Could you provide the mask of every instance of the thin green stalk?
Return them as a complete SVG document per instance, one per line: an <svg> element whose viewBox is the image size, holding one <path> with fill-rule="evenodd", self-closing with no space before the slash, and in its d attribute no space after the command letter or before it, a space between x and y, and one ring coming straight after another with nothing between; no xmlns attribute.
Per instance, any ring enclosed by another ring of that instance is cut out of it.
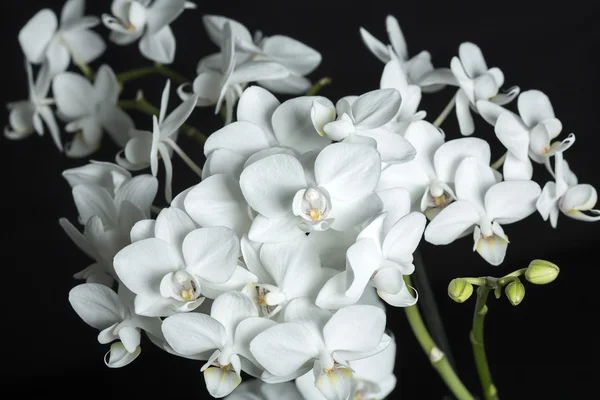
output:
<svg viewBox="0 0 600 400"><path fill-rule="evenodd" d="M433 124L434 126L438 127L443 123L450 113L453 108L454 108L456 101L457 94L455 94L440 114L434 121Z"/></svg>
<svg viewBox="0 0 600 400"><path fill-rule="evenodd" d="M129 81L143 78L154 75L161 75L166 77L178 84L183 84L191 81L177 72L162 64L156 63L156 65L137 68L117 74L117 79L120 84L123 84Z"/></svg>
<svg viewBox="0 0 600 400"><path fill-rule="evenodd" d="M486 284L477 288L477 297L473 321L473 326L470 335L476 367L480 380L485 400L499 400L496 387L493 383L491 373L488 364L484 344L484 322L488 309L486 305L487 299L493 288Z"/></svg>
<svg viewBox="0 0 600 400"><path fill-rule="evenodd" d="M323 77L318 81L306 92L306 96L313 96L319 93L322 88L332 83L332 79L329 77Z"/></svg>
<svg viewBox="0 0 600 400"><path fill-rule="evenodd" d="M447 386L458 400L474 400L473 396L464 385L453 369L444 353L441 351L432 338L424 323L418 308L416 304L409 307L405 307L404 310L412 330L422 348L427 355L433 367L438 373ZM406 283L410 286L410 277L405 276Z"/></svg>
<svg viewBox="0 0 600 400"><path fill-rule="evenodd" d="M493 163L492 162L491 168L495 169L496 170L501 167L504 163L508 154L508 152L506 152L497 160Z"/></svg>
<svg viewBox="0 0 600 400"><path fill-rule="evenodd" d="M160 110L147 101L143 96L139 96L135 99L121 100L118 103L119 107L124 109L135 110L145 113L149 115L154 115L159 116ZM204 144L207 138L205 135L194 127L188 124L182 124L180 131L182 132L187 136L193 139L200 144Z"/></svg>

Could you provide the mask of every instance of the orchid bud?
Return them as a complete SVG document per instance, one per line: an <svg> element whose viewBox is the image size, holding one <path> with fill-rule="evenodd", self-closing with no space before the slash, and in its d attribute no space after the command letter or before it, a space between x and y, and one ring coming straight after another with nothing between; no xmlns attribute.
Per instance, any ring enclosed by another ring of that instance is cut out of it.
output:
<svg viewBox="0 0 600 400"><path fill-rule="evenodd" d="M473 285L466 280L462 278L457 278L452 280L449 284L448 289L448 294L451 299L458 303L462 303L471 297L473 290Z"/></svg>
<svg viewBox="0 0 600 400"><path fill-rule="evenodd" d="M513 306L519 305L522 301L525 295L525 288L523 284L519 280L515 280L506 286L505 291L506 295Z"/></svg>
<svg viewBox="0 0 600 400"><path fill-rule="evenodd" d="M530 282L534 284L541 285L547 284L555 280L559 274L560 270L558 266L548 261L544 260L540 260L536 259L536 260L531 261L525 273L525 278Z"/></svg>

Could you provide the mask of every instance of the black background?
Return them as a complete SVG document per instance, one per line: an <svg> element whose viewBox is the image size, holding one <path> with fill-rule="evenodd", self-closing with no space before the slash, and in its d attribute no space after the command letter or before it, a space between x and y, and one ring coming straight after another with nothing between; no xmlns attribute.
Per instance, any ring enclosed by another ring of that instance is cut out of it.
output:
<svg viewBox="0 0 600 400"><path fill-rule="evenodd" d="M598 103L599 89L597 53L600 46L599 12L585 2L456 2L338 2L269 2L198 1L198 10L186 12L172 25L177 41L175 69L192 78L200 57L218 50L208 39L200 20L202 14L222 14L244 23L252 32L259 29L267 35L284 33L321 51L324 61L311 77L331 76L334 84L320 92L335 101L343 95L358 94L377 88L383 66L362 44L358 30L361 25L386 43L385 15L394 14L401 24L412 55L424 48L432 52L434 66L448 66L461 41L473 41L481 47L489 65L499 66L506 75L506 86L519 85L522 90L540 89L550 97L558 118L562 119L565 135L574 131L578 140L565 156L581 182L600 188ZM68 186L59 174L63 169L85 164L83 160L68 160L55 149L48 135L42 138L35 136L18 143L1 138L2 209L2 323L1 376L11 397L47 394L74 397L132 398L155 397L198 399L207 397L199 362L176 358L143 341L141 356L129 366L112 371L101 360L108 347L96 342L97 332L79 319L67 301L68 291L77 283L71 275L89 264L87 258L76 249L57 224L60 216L76 221L76 212ZM593 398L598 391L594 368L597 364L596 294L600 224L578 222L561 215L556 231L536 213L524 221L504 228L511 240L505 263L493 268L472 251L471 238L437 248L424 242L421 247L457 364L458 373L473 392L480 394L468 336L474 301L456 305L446 295L447 282L456 276L499 276L526 265L534 258L550 259L562 268L558 280L547 286L528 285L524 303L513 308L504 297L490 300L486 329L486 345L493 375L502 399L554 399ZM396 334L399 348L396 371L400 383L391 398L418 399L441 399L447 392L413 338L401 309L388 312L388 324ZM27 98L26 77L17 38L18 30L40 9L48 6L58 13L63 1L3 0L2 6L2 103ZM113 46L93 67L107 61L116 71L149 64L134 45L126 48ZM131 98L141 84L148 98L158 105L165 78L157 77L127 85L122 98ZM449 89L434 95L425 95L422 104L431 122L454 93ZM221 122L209 109L198 109L190 121L206 133L216 130ZM175 194L196 182L183 163L175 159ZM491 128L478 119L476 135L491 139L494 158L503 154ZM109 11L110 1L88 1L87 14L98 15ZM201 148L183 138L180 143L199 164L203 162ZM112 160L117 149L107 141L93 159ZM442 126L449 138L458 137L456 118L452 115ZM137 128L151 129L151 118L134 113ZM549 176L539 167L534 176L542 186ZM107 30L102 26L95 28L106 38Z"/></svg>

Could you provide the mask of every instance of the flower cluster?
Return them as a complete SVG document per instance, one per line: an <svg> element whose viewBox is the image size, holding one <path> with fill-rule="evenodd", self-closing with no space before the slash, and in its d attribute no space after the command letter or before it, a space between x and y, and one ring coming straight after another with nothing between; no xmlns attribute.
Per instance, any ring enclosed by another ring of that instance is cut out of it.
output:
<svg viewBox="0 0 600 400"><path fill-rule="evenodd" d="M58 21L54 12L45 8L33 17L19 33L29 81L29 99L11 104L6 137L17 140L48 128L58 149L64 150L56 117L66 123L65 131L76 135L64 148L67 157L84 158L95 152L105 131L120 148L113 163L96 161L62 172L73 192L80 228L63 218L59 221L69 238L95 262L74 276L85 281L71 290L68 300L83 321L100 330L99 343L112 343L105 361L110 368L127 365L139 356L142 330L155 345L174 355L198 360L211 396L243 396L243 390L259 399L383 399L394 389L395 338L386 329L386 306L412 307L418 295L406 282L415 269L413 255L422 239L437 246L473 234L474 250L492 266L503 263L509 242L502 226L517 222L537 212L556 227L559 213L588 222L600 219L594 187L579 183L565 160L565 153L575 140L574 134L555 142L562 129L548 98L538 90L503 89L504 75L498 67L489 68L478 45L463 42L448 68L434 68L426 50L409 59L406 42L395 17L386 19L390 45L385 45L361 27L363 42L384 65L379 89L332 100L317 94L307 77L320 63L321 54L301 42L283 35L253 35L241 23L221 16L203 16L206 33L221 50L200 60L196 78L172 90L168 80L148 130L137 129L119 96L130 75L117 74L106 64L94 71L87 65L106 50L102 38L90 29L102 23L111 30L110 41L123 47L139 40L140 54L157 63L156 73L164 72L175 56L175 38L169 26L186 10L197 6L184 0L114 0L110 12L100 18L84 15L84 0L68 0ZM205 165L200 169L176 143L196 107L211 106L219 113L224 104L225 125L204 140ZM430 123L419 107L422 93L438 93L448 86L457 88L448 110L455 106L462 137L449 139L439 127L446 115ZM177 154L199 175L197 183L173 197L173 153ZM488 140L474 137L474 115L489 122L507 154L493 164ZM165 208L155 207L160 159L165 168ZM545 164L553 179L542 188L533 179L533 163ZM170 94L176 91L182 101L167 115ZM242 384L242 372L261 380ZM66 72L72 60L84 73ZM504 107L517 98L518 114ZM282 101L272 93L299 96ZM40 64L35 79L32 64Z"/></svg>

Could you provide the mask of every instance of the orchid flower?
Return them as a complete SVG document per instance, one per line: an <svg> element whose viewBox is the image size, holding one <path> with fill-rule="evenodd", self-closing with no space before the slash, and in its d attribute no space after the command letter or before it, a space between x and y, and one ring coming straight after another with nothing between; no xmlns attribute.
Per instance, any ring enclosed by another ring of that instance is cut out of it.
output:
<svg viewBox="0 0 600 400"><path fill-rule="evenodd" d="M575 135L571 134L564 140L551 143L552 139L556 138L562 130L562 123L556 118L550 101L545 94L537 90L529 90L520 94L518 98L518 115L500 107L493 107L482 101L477 102L482 106L481 112L495 127L496 136L507 149L507 156L503 166L504 179L531 179L533 172L532 160L538 163L546 163L549 170L549 157L557 153L566 151L575 141Z"/></svg>
<svg viewBox="0 0 600 400"><path fill-rule="evenodd" d="M256 306L261 316L269 318L279 314L293 298L305 298L316 299L318 292L326 281L333 275L333 271L327 268L321 268L319 256L307 237L297 241L288 241L280 243L252 244L247 237L242 237L241 248L245 263L249 271L258 277L258 282L250 284L244 288L243 292L251 298Z"/></svg>
<svg viewBox="0 0 600 400"><path fill-rule="evenodd" d="M343 308L332 315L329 311L318 308L310 300L299 298L290 302L285 312L285 322L273 326L258 334L250 343L250 351L255 358L265 369L262 379L268 382L282 382L296 378L313 369L314 383L318 390L329 400L346 400L351 392L353 373L348 366L349 361L364 358L382 351L389 345L391 340L384 332L386 319L385 312L375 306L355 305Z"/></svg>
<svg viewBox="0 0 600 400"><path fill-rule="evenodd" d="M491 157L490 148L487 142L478 138L464 138L451 140L445 143L442 135L438 129L428 122L424 121L418 121L409 126L404 136L416 149L416 157L407 163L391 165L383 170L377 189L378 193L384 190L401 187L407 189L410 193L413 210L423 212L431 220L445 207L456 199L453 186L456 170L461 160L468 156L474 156L485 165L489 165Z"/></svg>
<svg viewBox="0 0 600 400"><path fill-rule="evenodd" d="M212 352L201 369L203 373L208 391L214 398L221 398L231 393L241 382L241 371L246 372L253 376L258 377L262 371L258 363L250 352L249 344L258 334L275 325L274 321L258 317L258 312L251 300L240 292L227 292L217 297L212 305L210 315L195 313L180 314L171 316L164 320L162 327L165 338L175 351L183 355L192 355Z"/></svg>
<svg viewBox="0 0 600 400"><path fill-rule="evenodd" d="M464 42L459 47L459 56L452 59L451 64L451 69L458 82L459 89L456 95L456 113L461 134L466 135L471 135L474 131L474 123L471 114L470 107L477 111L476 107L478 100L487 100L500 105L506 104L512 101L519 93L519 88L515 86L511 88L505 93L499 93L500 88L504 83L504 75L500 69L496 67L488 68L480 48L475 44L468 42Z"/></svg>
<svg viewBox="0 0 600 400"><path fill-rule="evenodd" d="M105 26L111 30L110 40L119 45L128 45L139 39L139 48L142 55L147 58L158 63L169 64L173 62L175 54L176 44L175 38L169 25L187 8L195 8L195 4L184 0L113 0L111 8L112 16L104 13L102 20Z"/></svg>
<svg viewBox="0 0 600 400"><path fill-rule="evenodd" d="M563 151L559 151L555 153L555 168L554 172L555 182L550 181L546 183L536 204L536 208L546 222L549 218L553 228L556 228L558 219L559 211L568 217L578 220L591 222L600 220L600 210L593 209L597 201L597 192L595 188L588 184L579 184L576 176L569 168L567 161L563 159ZM582 211L589 211L592 215L587 215Z"/></svg>
<svg viewBox="0 0 600 400"><path fill-rule="evenodd" d="M89 29L96 26L101 22L98 18L93 16L84 16L85 0L67 0L62 9L59 28L56 14L46 7L34 15L20 31L18 37L21 47L27 59L34 64L47 63L49 75L53 76L68 69L71 59L76 63L86 64L96 59L104 52L106 47L100 35Z"/></svg>
<svg viewBox="0 0 600 400"><path fill-rule="evenodd" d="M126 182L132 179L131 173L120 166L113 163L90 160L90 162L84 166L63 170L62 175L72 188L77 185L82 184L89 184L98 185L107 190L110 195L114 197L119 188Z"/></svg>
<svg viewBox="0 0 600 400"><path fill-rule="evenodd" d="M131 138L117 155L116 160L119 165L133 171L151 167L152 175L156 177L158 173L158 166L159 154L163 161L166 173L165 192L166 199L170 203L172 199L172 182L173 172L171 158L174 149L181 154L181 150L176 143L179 129L191 114L199 96L193 95L183 102L166 117L169 99L170 89L170 80L167 80L161 99L159 118L153 115L153 128L152 132L133 129L129 131Z"/></svg>
<svg viewBox="0 0 600 400"><path fill-rule="evenodd" d="M421 88L416 85L412 85L408 83L408 78L403 69L400 61L391 48L390 50L391 60L386 63L381 77L380 86L381 89L392 88L397 90L401 96L401 103L397 114L388 124L389 129L399 134L403 135L406 131L407 127L413 122L424 119L426 115L426 111L417 111L421 98Z"/></svg>
<svg viewBox="0 0 600 400"><path fill-rule="evenodd" d="M371 399L384 399L392 392L396 385L397 380L394 374L394 367L396 356L396 343L392 336L392 341L386 349L381 352L366 358L352 361L349 362L349 366L353 371L353 377L351 393L348 400ZM315 387L313 374L310 370L309 372L296 379L295 383L305 399L316 400L326 400L322 393Z"/></svg>
<svg viewBox="0 0 600 400"><path fill-rule="evenodd" d="M303 96L280 103L275 96L263 88L256 86L251 86L244 90L239 100L237 108L237 121L222 128L210 135L205 143L204 150L207 159L203 169L203 178L218 173L227 173L239 177L245 165L255 158L276 150L273 148L284 148L299 156L311 151L320 151L332 142L329 138L319 136L315 130L311 121L311 108L314 101L329 102L324 97L316 96Z"/></svg>
<svg viewBox="0 0 600 400"><path fill-rule="evenodd" d="M306 171L301 161L289 154L280 154L268 155L247 166L242 173L240 179L240 187L247 202L258 214L253 220L249 235L250 240L260 242L278 242L298 238L306 232L326 230L330 228L342 231L357 225L369 219L381 209L381 201L373 191L379 179L381 162L378 152L372 147L368 145L344 143L335 143L326 147L315 158L308 159Z"/></svg>
<svg viewBox="0 0 600 400"><path fill-rule="evenodd" d="M181 312L191 311L202 304L203 284L226 284L234 275L237 269L243 268L238 266L239 240L234 231L224 227L197 228L193 221L182 211L173 207L162 209L155 222L148 220L138 222L131 231L132 244L120 251L114 258L114 267L118 276L129 289L136 294L135 310L139 315L154 316L166 316ZM248 273L249 280L241 284L242 287L256 278Z"/></svg>
<svg viewBox="0 0 600 400"><path fill-rule="evenodd" d="M29 93L28 100L24 100L10 103L7 106L10 112L9 117L9 123L10 127L5 127L4 134L8 139L15 140L21 140L31 135L34 131L41 135L44 133L44 123L46 124L50 132L52 139L59 150L62 151L63 147L60 138L60 132L50 105L54 103L54 100L47 97L51 82L51 78L48 67L42 67L39 71L35 83L33 77L33 71L30 64L26 59L25 66L27 73L28 89Z"/></svg>
<svg viewBox="0 0 600 400"><path fill-rule="evenodd" d="M123 367L135 360L140 353L141 329L151 336L162 337L160 318L150 318L137 315L133 310L133 295L123 285L119 287L118 294L108 287L100 284L92 283L85 283L74 287L69 293L69 302L77 314L89 325L101 331L97 338L100 343L105 344L120 340L111 345L110 351L106 355L110 357L105 362L108 367L115 368Z"/></svg>
<svg viewBox="0 0 600 400"><path fill-rule="evenodd" d="M457 200L442 210L431 222L426 228L424 237L429 242L436 245L445 245L470 232L473 228L474 248L487 262L493 265L500 265L504 260L509 241L501 226L519 221L532 214L536 209L536 202L541 193L541 189L537 183L527 180L511 180L497 183L492 168L480 162L474 157L466 157L460 164L456 171L455 183Z"/></svg>
<svg viewBox="0 0 600 400"><path fill-rule="evenodd" d="M419 86L423 92L432 93L440 90L446 85L442 84L428 84L426 78L439 75L452 82L450 71L447 69L434 69L431 60L430 52L422 51L411 58L409 58L406 41L398 22L394 16L388 15L386 18L386 28L393 52L393 56L385 45L362 27L360 29L361 36L364 43L371 52L380 60L384 63L387 63L395 57L400 63L402 69L406 74L410 84Z"/></svg>
<svg viewBox="0 0 600 400"><path fill-rule="evenodd" d="M414 270L413 255L422 237L426 222L425 216L417 211L402 217L389 228L384 230L385 212L376 218L359 233L356 243L349 247L346 254L347 260L347 266L346 271L340 273L331 278L322 288L317 298L316 303L319 307L331 309L335 309L356 303L369 284L375 287L379 296L390 305L397 307L407 307L415 304L417 300L409 291L402 276L411 274Z"/></svg>
<svg viewBox="0 0 600 400"><path fill-rule="evenodd" d="M285 78L290 74L286 68L279 64L271 61L258 61L235 65L235 44L231 25L227 22L224 28L224 33L222 37L220 64L218 71L212 70L201 71L193 82L193 92L200 97L196 106L211 106L216 104L215 115L220 111L223 101L226 103L226 125L232 122L235 101L242 95L242 85L255 81ZM183 91L184 84L177 90L182 100L187 98L191 95Z"/></svg>
<svg viewBox="0 0 600 400"><path fill-rule="evenodd" d="M402 99L399 92L395 88L375 90L364 94L359 97L348 97L340 99L334 108L331 102L314 101L311 116L315 128L320 135L325 135L335 141L369 144L377 148L383 162L390 164L407 162L415 157L415 151L411 144L400 135L384 127L393 120L400 111Z"/></svg>
<svg viewBox="0 0 600 400"><path fill-rule="evenodd" d="M65 72L56 76L53 81L53 90L58 110L63 117L70 122L66 127L67 132L77 132L72 142L66 145L66 153L68 157L79 158L87 157L99 148L103 129L107 131L113 141L122 147L126 144L129 131L135 126L130 116L117 105L119 93L119 85L116 77L110 66L104 65L99 68L93 85L81 75L70 72Z"/></svg>
<svg viewBox="0 0 600 400"><path fill-rule="evenodd" d="M284 66L289 72L288 76L279 79L257 80L258 84L275 93L297 95L306 93L312 85L311 81L304 77L313 71L320 63L322 58L319 52L304 44L292 38L282 35L276 35L268 37L260 36L259 40L253 37L245 26L234 20L219 15L204 15L203 23L210 38L215 44L220 45L224 32L225 23L231 23L236 51L236 65L258 61L272 61ZM198 65L198 74L207 69L218 69L218 53L203 58Z"/></svg>

